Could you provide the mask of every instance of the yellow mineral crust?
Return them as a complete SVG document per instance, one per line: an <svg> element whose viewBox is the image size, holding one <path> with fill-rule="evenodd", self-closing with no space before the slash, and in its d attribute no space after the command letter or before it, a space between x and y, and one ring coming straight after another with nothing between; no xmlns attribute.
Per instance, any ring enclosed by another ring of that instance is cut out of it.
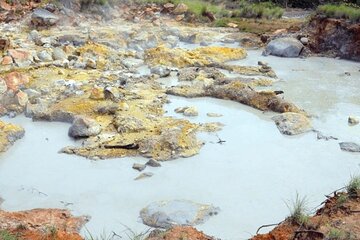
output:
<svg viewBox="0 0 360 240"><path fill-rule="evenodd" d="M19 126L13 124L5 123L1 121L0 122L0 152L5 152L14 142L22 137L23 137L24 133L25 133L23 128Z"/></svg>
<svg viewBox="0 0 360 240"><path fill-rule="evenodd" d="M245 50L241 48L215 47L203 47L197 48L193 50L186 50L178 48L172 49L167 48L163 46L158 46L158 47L147 50L145 54L145 59L148 64L153 65L163 65L176 67L183 68L181 67L198 66L206 66L212 64L220 64L232 60L236 60L245 58L247 54Z"/></svg>

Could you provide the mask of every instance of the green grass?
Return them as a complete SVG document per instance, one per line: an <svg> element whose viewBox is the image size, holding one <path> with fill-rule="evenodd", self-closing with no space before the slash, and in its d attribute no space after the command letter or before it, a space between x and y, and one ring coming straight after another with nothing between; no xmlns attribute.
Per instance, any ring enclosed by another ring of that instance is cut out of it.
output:
<svg viewBox="0 0 360 240"><path fill-rule="evenodd" d="M358 175L356 176L351 176L351 178L349 182L346 186L346 189L350 197L358 196L358 193L360 189L360 176Z"/></svg>
<svg viewBox="0 0 360 240"><path fill-rule="evenodd" d="M220 13L220 12L224 13L225 10L218 6L201 0L140 0L140 2L147 3L152 3L161 4L172 3L176 5L182 3L186 4L188 7L190 12L194 14L199 17L203 15L204 11L208 11L214 14Z"/></svg>
<svg viewBox="0 0 360 240"><path fill-rule="evenodd" d="M244 0L239 1L239 8L233 12L232 18L233 17L255 18L264 18L268 19L281 18L284 12L282 8L277 6L270 2L255 3L253 4L248 2Z"/></svg>
<svg viewBox="0 0 360 240"><path fill-rule="evenodd" d="M356 239L353 233L349 232L339 229L335 228L331 228L327 234L327 239L332 240L354 240Z"/></svg>
<svg viewBox="0 0 360 240"><path fill-rule="evenodd" d="M296 194L296 198L295 199L291 204L291 206L287 205L290 211L290 215L289 217L292 222L301 225L305 225L307 224L309 220L309 216L306 214L307 208L307 201L306 197L301 198L299 194Z"/></svg>
<svg viewBox="0 0 360 240"><path fill-rule="evenodd" d="M342 207L348 200L348 196L345 194L341 194L336 200L336 206L338 207Z"/></svg>
<svg viewBox="0 0 360 240"><path fill-rule="evenodd" d="M326 15L327 17L348 19L352 21L356 21L356 22L360 21L360 8L355 6L351 6L343 4L338 5L330 4L325 4L327 5L322 5L317 8L317 13Z"/></svg>
<svg viewBox="0 0 360 240"><path fill-rule="evenodd" d="M20 239L16 236L5 230L0 230L0 239L3 240L18 240Z"/></svg>

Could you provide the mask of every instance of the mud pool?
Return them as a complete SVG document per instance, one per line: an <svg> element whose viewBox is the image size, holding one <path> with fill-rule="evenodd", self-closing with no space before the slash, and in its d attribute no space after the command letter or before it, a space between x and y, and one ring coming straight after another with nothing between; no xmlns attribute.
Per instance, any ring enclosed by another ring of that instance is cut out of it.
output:
<svg viewBox="0 0 360 240"><path fill-rule="evenodd" d="M273 57L262 57L260 51L249 51L248 56L245 60L235 62L236 64L257 65L258 60L267 61L281 79L271 88L285 90L285 97L304 109L313 116L314 127L325 134L338 137L340 141L332 141L317 140L316 133L312 132L299 136L289 137L282 135L270 119L273 113L264 113L234 102L209 98L189 99L169 96L171 103L166 105L167 115L181 118L185 117L174 112L175 107L196 106L199 111L199 117L189 117L191 121L200 123L217 121L225 124L223 130L217 133L203 133L198 136L206 143L199 154L190 158L164 162L161 168L148 168L144 171L155 173L153 177L137 181L133 179L140 174L131 168L133 163L145 163L148 159L138 158L129 158L98 161L57 153L62 147L75 144L67 135L69 124L60 123L34 122L22 116L4 120L22 125L26 132L25 136L0 157L0 196L5 199L2 208L9 211L36 208L67 208L73 211L73 215L88 215L92 218L83 231L84 236L88 230L93 235L115 232L126 237L126 226L139 233L148 229L139 218L139 211L151 202L164 200L185 199L220 207L220 213L197 227L208 234L224 239L248 239L260 225L279 222L287 216L288 210L285 203L294 198L297 192L308 198L310 210L322 202L324 195L343 185L348 181L350 174L359 172L360 155L342 152L337 143L341 141L360 141L360 126L349 127L346 122L349 115L360 116L360 101L357 95L360 90L360 86L357 82L360 76L359 65L352 62L323 58L293 59L285 59ZM209 112L222 114L224 117L214 118L206 117ZM222 144L217 143L220 138L226 142ZM344 74L350 71L350 77Z"/></svg>

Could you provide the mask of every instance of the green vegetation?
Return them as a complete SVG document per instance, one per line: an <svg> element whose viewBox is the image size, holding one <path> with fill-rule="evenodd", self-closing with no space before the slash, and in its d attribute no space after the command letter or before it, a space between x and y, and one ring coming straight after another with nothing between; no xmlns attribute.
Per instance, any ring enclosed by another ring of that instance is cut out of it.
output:
<svg viewBox="0 0 360 240"><path fill-rule="evenodd" d="M343 206L348 200L348 198L347 194L341 194L336 200L336 206L339 207Z"/></svg>
<svg viewBox="0 0 360 240"><path fill-rule="evenodd" d="M351 178L349 182L346 186L346 189L350 197L354 197L358 196L358 193L360 189L360 176L358 175L356 176L351 176Z"/></svg>
<svg viewBox="0 0 360 240"><path fill-rule="evenodd" d="M340 229L335 228L331 228L328 233L327 235L327 239L332 240L355 240L355 239L354 235L350 232L345 231Z"/></svg>
<svg viewBox="0 0 360 240"><path fill-rule="evenodd" d="M20 239L16 236L5 230L0 230L0 239L3 240L18 240Z"/></svg>
<svg viewBox="0 0 360 240"><path fill-rule="evenodd" d="M194 14L199 17L203 15L205 11L208 11L214 14L216 14L224 10L225 9L221 9L219 6L211 4L211 3L200 0L140 0L141 2L150 3L164 4L168 3L172 3L176 5L182 3L186 4L188 7L190 12Z"/></svg>
<svg viewBox="0 0 360 240"><path fill-rule="evenodd" d="M281 18L284 12L284 10L276 5L270 2L254 3L254 4L247 2L249 1L241 0L239 3L239 8L233 12L232 17L236 17L255 18L265 18L270 19L277 18Z"/></svg>
<svg viewBox="0 0 360 240"><path fill-rule="evenodd" d="M317 8L317 13L326 15L327 17L338 18L343 18L348 19L352 21L360 21L360 8L356 6L351 6L343 4L338 5L330 4L325 4L327 5L322 5Z"/></svg>
<svg viewBox="0 0 360 240"><path fill-rule="evenodd" d="M81 5L88 5L95 4L104 5L108 3L108 1L106 0L81 0L80 3L81 1Z"/></svg>
<svg viewBox="0 0 360 240"><path fill-rule="evenodd" d="M307 208L306 206L307 202L306 197L301 198L298 193L297 195L296 193L296 197L291 206L288 205L289 211L290 209L290 214L289 219L294 223L301 225L305 225L307 224L309 220L309 216L306 214Z"/></svg>

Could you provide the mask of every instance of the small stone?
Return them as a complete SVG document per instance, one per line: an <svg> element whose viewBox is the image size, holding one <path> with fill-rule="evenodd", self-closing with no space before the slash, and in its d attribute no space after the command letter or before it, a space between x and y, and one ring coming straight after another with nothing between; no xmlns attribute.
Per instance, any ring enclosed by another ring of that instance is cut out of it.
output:
<svg viewBox="0 0 360 240"><path fill-rule="evenodd" d="M20 88L19 87L29 82L29 78L25 75L18 72L12 72L8 74L7 74L4 79L7 85L8 89L10 89L14 91L16 91Z"/></svg>
<svg viewBox="0 0 360 240"><path fill-rule="evenodd" d="M282 134L289 135L295 135L303 133L310 131L312 127L311 122L305 115L297 113L288 112L273 117L272 120L274 120L279 130Z"/></svg>
<svg viewBox="0 0 360 240"><path fill-rule="evenodd" d="M198 111L196 107L190 107L186 109L183 114L185 115L183 116L191 116L189 117L194 116L198 116Z"/></svg>
<svg viewBox="0 0 360 240"><path fill-rule="evenodd" d="M157 66L150 69L151 73L154 74L159 75L161 77L166 77L170 75L171 71L168 67L164 66L160 66L162 65L158 66Z"/></svg>
<svg viewBox="0 0 360 240"><path fill-rule="evenodd" d="M4 94L7 90L7 86L5 80L1 78L0 79L0 94Z"/></svg>
<svg viewBox="0 0 360 240"><path fill-rule="evenodd" d="M150 159L145 165L152 167L161 167L161 164L157 161L153 159Z"/></svg>
<svg viewBox="0 0 360 240"><path fill-rule="evenodd" d="M147 165L142 164L134 163L132 167L132 168L141 172L141 171L145 170L146 166Z"/></svg>
<svg viewBox="0 0 360 240"><path fill-rule="evenodd" d="M25 93L21 91L18 91L17 95L16 93L16 100L19 105L24 107L24 105L25 107L28 101L28 95Z"/></svg>
<svg viewBox="0 0 360 240"><path fill-rule="evenodd" d="M268 67L268 63L267 63L263 61L258 61L258 65L260 66L264 66Z"/></svg>
<svg viewBox="0 0 360 240"><path fill-rule="evenodd" d="M60 48L54 48L53 51L52 56L54 59L55 60L66 60L67 58L67 54Z"/></svg>
<svg viewBox="0 0 360 240"><path fill-rule="evenodd" d="M77 138L94 136L98 135L101 131L101 126L95 120L85 117L81 116L77 116L79 117L76 117L71 126L68 133L70 137Z"/></svg>
<svg viewBox="0 0 360 240"><path fill-rule="evenodd" d="M134 179L135 180L140 180L146 178L152 177L154 174L150 172L144 172L146 173L141 173L139 176Z"/></svg>
<svg viewBox="0 0 360 240"><path fill-rule="evenodd" d="M97 68L96 61L92 59L88 58L86 61L86 68L92 69L96 69Z"/></svg>
<svg viewBox="0 0 360 240"><path fill-rule="evenodd" d="M353 126L359 124L360 122L359 118L353 116L349 116L348 120L348 124L351 126Z"/></svg>
<svg viewBox="0 0 360 240"><path fill-rule="evenodd" d="M174 8L173 14L178 15L186 13L188 10L188 6L186 4L182 3L180 3L180 5L179 3L175 9Z"/></svg>
<svg viewBox="0 0 360 240"><path fill-rule="evenodd" d="M223 115L222 114L212 113L207 113L207 116L210 117L222 117Z"/></svg>
<svg viewBox="0 0 360 240"><path fill-rule="evenodd" d="M12 57L8 56L6 56L2 59L1 64L4 65L9 65L13 63L13 61Z"/></svg>
<svg viewBox="0 0 360 240"><path fill-rule="evenodd" d="M37 54L37 55L39 59L43 62L49 62L53 61L52 56L45 50L41 51Z"/></svg>
<svg viewBox="0 0 360 240"><path fill-rule="evenodd" d="M360 145L357 144L352 142L343 142L339 143L341 150L349 152L360 152Z"/></svg>
<svg viewBox="0 0 360 240"><path fill-rule="evenodd" d="M300 40L301 43L305 45L308 45L309 41L310 40L306 37L302 37Z"/></svg>
<svg viewBox="0 0 360 240"><path fill-rule="evenodd" d="M189 108L190 107L178 107L180 108L176 108L174 111L177 113L184 113L185 110Z"/></svg>
<svg viewBox="0 0 360 240"><path fill-rule="evenodd" d="M100 87L95 87L93 88L92 89L90 95L90 97L88 98L95 100L101 100L105 99L104 93L104 89Z"/></svg>

